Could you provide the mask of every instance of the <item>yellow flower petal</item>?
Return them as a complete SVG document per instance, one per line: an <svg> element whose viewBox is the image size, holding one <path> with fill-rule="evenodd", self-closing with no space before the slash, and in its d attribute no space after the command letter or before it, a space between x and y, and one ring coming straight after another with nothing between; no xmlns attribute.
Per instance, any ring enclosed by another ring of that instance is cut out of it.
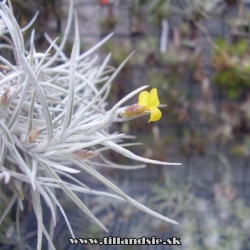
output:
<svg viewBox="0 0 250 250"><path fill-rule="evenodd" d="M155 88L153 88L150 92L150 94L148 91L144 91L140 93L138 99L138 103L137 105L141 106L141 110L140 108L139 111L143 111L150 110L150 117L149 122L154 121L156 121L160 119L162 115L161 111L157 108L160 104L158 97L157 89ZM135 110L131 111L133 112L137 111Z"/></svg>
<svg viewBox="0 0 250 250"><path fill-rule="evenodd" d="M157 89L155 88L153 88L150 92L149 103L149 107L152 108L157 108L160 104L158 97Z"/></svg>
<svg viewBox="0 0 250 250"><path fill-rule="evenodd" d="M157 108L153 108L152 110L151 108L150 117L150 118L148 122L154 121L158 121L162 116L162 115L161 111Z"/></svg>
<svg viewBox="0 0 250 250"><path fill-rule="evenodd" d="M150 108L149 104L150 96L149 92L145 91L144 91L140 93L138 99L138 104L141 106L147 107L148 109Z"/></svg>

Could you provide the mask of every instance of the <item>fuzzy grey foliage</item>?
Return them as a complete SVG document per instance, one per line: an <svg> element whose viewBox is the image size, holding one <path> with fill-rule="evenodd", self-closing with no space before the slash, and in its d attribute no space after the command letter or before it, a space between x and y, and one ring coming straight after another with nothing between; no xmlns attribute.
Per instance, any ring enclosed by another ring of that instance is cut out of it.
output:
<svg viewBox="0 0 250 250"><path fill-rule="evenodd" d="M136 155L124 147L129 145L122 144L122 140L130 137L123 134L109 134L108 127L114 122L123 122L117 115L124 109L123 104L148 86L143 86L122 99L109 111L105 110L106 105L105 101L111 87L111 83L128 60L131 55L116 69L108 65L111 54L98 66L97 62L98 56L93 53L110 38L111 34L85 53L80 54L80 43L77 18L73 8L73 0L71 0L67 24L61 43L57 45L57 39L53 41L46 33L45 37L51 46L43 53L37 52L34 43L35 31L31 33L29 51L25 47L22 32L29 28L30 24L20 30L12 11L10 3L0 2L0 35L6 38L9 43L0 44L0 49L6 49L12 51L15 58L14 64L1 56L0 85L0 175L1 185L9 185L13 191L13 195L5 211L0 218L0 225L11 210L16 204L18 211L24 211L23 201L29 198L37 219L37 249L41 249L43 235L48 242L51 249L55 249L53 242L53 235L57 220L57 210L61 212L67 224L72 237L75 237L69 221L56 195L56 189L62 189L76 205L98 225L107 232L105 227L76 195L77 191L88 194L109 196L126 201L138 208L156 217L176 225L177 222L153 211L128 196L101 174L93 168L92 158L99 154L104 161L101 166L132 169L145 167L145 165L129 166L116 166L107 162L102 154L107 149L113 150L131 159L145 163L168 165L179 165L179 163L173 163L163 162L147 159ZM76 177L80 171L85 171L111 189L115 194L97 191L91 189L79 181ZM70 59L64 54L64 48L73 20L76 34ZM43 210L41 204L42 197L50 209L52 226L48 233L43 221ZM17 225L19 226L19 212L17 212ZM10 34L11 39L7 38L6 34Z"/></svg>

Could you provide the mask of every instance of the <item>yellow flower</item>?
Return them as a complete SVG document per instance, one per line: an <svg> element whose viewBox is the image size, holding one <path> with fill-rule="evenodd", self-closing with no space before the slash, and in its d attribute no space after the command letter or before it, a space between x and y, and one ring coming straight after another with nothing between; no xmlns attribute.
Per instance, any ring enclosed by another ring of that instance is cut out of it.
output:
<svg viewBox="0 0 250 250"><path fill-rule="evenodd" d="M150 92L146 91L144 91L139 94L138 101L138 105L144 107L145 107L146 110L150 110L150 118L148 122L155 121L159 120L161 118L162 114L158 107L160 104L158 97L157 89L155 88L153 88Z"/></svg>
<svg viewBox="0 0 250 250"><path fill-rule="evenodd" d="M157 90L156 88L153 88L150 92L146 91L141 92L139 95L137 104L134 104L126 108L122 113L118 114L119 119L120 118L125 118L132 119L142 115L150 113L150 118L148 122L155 121L159 120L161 118L162 114L158 107L160 104L158 97Z"/></svg>

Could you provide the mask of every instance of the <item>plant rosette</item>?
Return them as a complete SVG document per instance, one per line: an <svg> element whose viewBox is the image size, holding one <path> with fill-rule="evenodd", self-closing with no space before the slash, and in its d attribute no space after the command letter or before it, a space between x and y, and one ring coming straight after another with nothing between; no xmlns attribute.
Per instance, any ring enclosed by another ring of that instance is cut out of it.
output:
<svg viewBox="0 0 250 250"><path fill-rule="evenodd" d="M73 0L69 1L69 13L65 31L59 45L57 39L53 40L45 33L45 37L51 46L44 52L37 52L34 45L35 31L31 32L29 50L26 49L22 33L31 26L35 18L26 26L21 29L14 17L10 2L0 2L0 29L1 35L9 43L1 44L1 49L10 50L14 55L15 61L11 62L0 55L1 62L0 81L0 182L1 190L8 190L9 198L9 203L2 214L0 220L0 225L11 211L16 207L16 228L7 239L20 239L20 227L21 213L26 210L24 200L28 200L35 214L37 222L37 249L43 249L43 238L45 237L50 249L55 249L53 242L53 237L56 224L61 223L58 221L57 210L61 212L69 230L71 237L76 238L70 222L58 198L57 190L62 190L76 206L104 231L109 232L103 224L76 194L80 193L112 197L121 201L125 201L143 211L164 221L174 224L179 223L148 208L124 193L121 189L96 170L95 166L102 166L123 169L137 169L144 168L146 163L162 165L181 165L181 164L148 159L137 155L124 147L128 145L121 142L132 137L124 134L110 134L108 127L115 122L121 122L134 119L142 115L150 115L150 121L158 121L161 117L160 105L156 89L152 89L150 93L144 90L149 86L143 86L133 91L116 103L110 110L106 110L106 100L109 94L112 82L134 53L130 55L116 68L108 66L111 54L106 57L100 65L96 64L98 57L95 53L112 35L108 36L84 53L80 53L80 39L78 19L74 15ZM138 165L123 166L114 164L106 159L102 153L107 150L112 150L128 158L143 163ZM87 173L110 189L113 193L95 190L78 181L77 176L81 171ZM71 30L71 24L74 19L76 35L70 58L64 52L66 42ZM43 218L43 208L41 200L45 201L51 214L51 220L49 230ZM123 107L124 103L139 93L139 100L137 106ZM90 159L98 156L105 161L102 163L94 162ZM5 37L8 33L10 38ZM21 243L17 240L16 245Z"/></svg>

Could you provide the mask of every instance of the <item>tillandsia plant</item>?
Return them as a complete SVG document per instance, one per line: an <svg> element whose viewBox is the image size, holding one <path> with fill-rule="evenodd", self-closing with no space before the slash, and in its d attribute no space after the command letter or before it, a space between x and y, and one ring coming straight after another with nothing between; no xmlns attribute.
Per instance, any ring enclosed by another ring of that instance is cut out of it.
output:
<svg viewBox="0 0 250 250"><path fill-rule="evenodd" d="M186 0L186 2L188 5L188 7L184 12L187 18L196 22L199 21L204 18L208 18L208 16L216 12L221 9L217 7L224 1L222 0L206 0L202 1L198 0Z"/></svg>
<svg viewBox="0 0 250 250"><path fill-rule="evenodd" d="M128 60L132 54L116 69L107 65L111 56L110 53L101 64L97 67L97 56L93 53L109 39L111 34L89 50L81 54L77 16L73 8L73 0L71 0L66 28L60 45L56 45L57 39L53 40L45 33L45 37L50 44L49 48L43 53L37 52L34 45L35 30L31 34L29 51L25 47L22 32L26 30L34 20L24 28L20 29L13 14L10 1L4 1L0 3L0 33L5 42L0 45L0 50L7 49L13 52L15 62L11 62L1 56L0 75L0 169L1 190L5 191L8 186L13 192L8 205L0 219L0 225L16 204L16 231L17 239L20 239L20 213L25 210L24 201L28 200L32 206L37 219L37 249L41 249L43 236L47 239L50 249L55 249L53 242L54 229L57 222L57 210L59 209L63 216L69 229L71 236L75 238L72 228L66 214L57 197L57 190L61 189L87 216L104 230L108 231L105 227L76 195L77 191L88 194L109 196L126 201L138 208L150 214L167 222L178 224L177 222L153 211L128 196L95 169L97 165L115 168L133 169L146 167L145 165L127 166L118 166L105 159L102 153L107 150L113 150L131 159L145 163L165 165L180 165L180 163L171 163L147 159L136 155L124 147L134 144L122 144L122 139L132 138L123 134L109 134L108 127L115 122L121 122L150 114L150 120L155 121L161 118L160 106L156 88L149 93L144 91L140 94L137 106L120 107L129 99L148 87L143 86L124 97L109 111L105 110L105 102L111 87L111 83ZM111 189L116 194L95 191L79 181L75 175L81 171L85 171ZM67 58L63 51L70 29L73 18L74 18L76 36L72 50L71 57ZM45 225L43 219L43 211L41 203L42 198L48 206L51 213L51 223L49 231ZM96 163L89 159L98 155L104 162Z"/></svg>
<svg viewBox="0 0 250 250"><path fill-rule="evenodd" d="M212 66L216 69L216 71L213 77L214 82L220 85L225 90L227 95L231 98L235 98L244 90L249 89L250 83L250 77L249 73L250 65L250 58L248 54L249 50L249 43L247 40L241 39L234 43L229 44L223 39L217 39L215 42L215 46L211 62Z"/></svg>

